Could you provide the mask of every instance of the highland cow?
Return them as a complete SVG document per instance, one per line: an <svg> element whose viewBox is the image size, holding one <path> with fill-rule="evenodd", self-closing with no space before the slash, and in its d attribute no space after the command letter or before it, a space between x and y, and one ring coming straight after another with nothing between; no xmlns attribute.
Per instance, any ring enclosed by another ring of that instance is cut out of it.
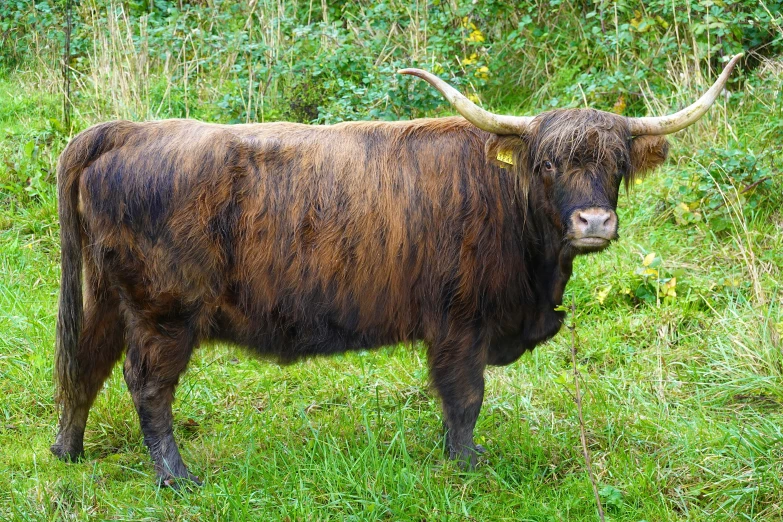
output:
<svg viewBox="0 0 783 522"><path fill-rule="evenodd" d="M118 121L95 125L74 138L59 158L58 179L62 256L62 281L57 333L56 370L61 418L53 453L68 460L83 454L83 437L89 409L116 362L125 354L124 373L159 480L167 485L192 476L182 461L171 429L174 390L196 347L211 340L232 343L287 364L306 357L422 340L427 348L432 385L442 400L448 455L471 467L482 448L474 444L473 433L484 395L484 372L486 365L507 365L560 330L564 314L558 310L576 255L600 251L617 238L616 206L620 186L661 165L668 153L664 135L691 125L707 110L725 84L739 56L735 56L714 85L697 103L669 117L629 118L590 109L555 110L532 117L496 116L478 107L436 77L418 69L400 71L427 79L465 116L395 122L354 122L321 127L287 123L216 125L181 119L141 123Z"/></svg>

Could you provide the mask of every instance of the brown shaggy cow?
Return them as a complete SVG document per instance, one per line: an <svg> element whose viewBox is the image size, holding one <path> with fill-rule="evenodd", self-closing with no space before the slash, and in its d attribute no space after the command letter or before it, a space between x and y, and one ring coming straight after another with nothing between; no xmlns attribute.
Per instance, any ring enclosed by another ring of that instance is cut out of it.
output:
<svg viewBox="0 0 783 522"><path fill-rule="evenodd" d="M196 346L211 340L230 342L286 363L310 356L423 340L428 349L431 380L442 400L449 455L472 466L481 448L473 443L473 431L483 399L485 365L507 365L560 330L564 313L555 310L561 301L575 255L601 250L617 237L616 204L620 185L662 164L668 152L664 135L696 121L717 96L739 56L734 58L716 83L696 104L672 116L632 119L590 109L555 110L532 118L494 115L481 110L438 79L420 70L404 70L434 84L464 116L399 122L362 122L320 126L280 123L228 126L181 120L140 123L117 121L95 125L73 139L61 156L58 169L62 255L62 281L57 336L56 370L62 414L53 453L70 460L82 455L87 412L115 363L125 354L124 372L160 482L167 485L192 476L183 462L172 434L172 403L176 386Z"/></svg>

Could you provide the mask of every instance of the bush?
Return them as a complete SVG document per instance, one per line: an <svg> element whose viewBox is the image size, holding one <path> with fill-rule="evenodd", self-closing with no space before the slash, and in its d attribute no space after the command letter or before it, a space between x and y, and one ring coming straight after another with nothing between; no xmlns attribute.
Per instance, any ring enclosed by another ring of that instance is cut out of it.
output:
<svg viewBox="0 0 783 522"><path fill-rule="evenodd" d="M71 66L86 76L95 65L91 57L95 48L131 34L131 46L148 59L149 75L165 77L170 85L151 93L149 116L223 115L226 121L266 120L269 115L304 121L333 122L345 119L394 118L418 116L444 106L443 100L412 80L396 77L396 69L418 65L432 70L477 99L490 98L515 110L584 104L637 116L647 110L640 86L648 87L653 94L669 95L673 79L667 77L673 66L692 73L692 63L705 63L714 69L722 65L721 59L742 49L768 54L783 52L783 0L725 2L705 0L672 3L668 0L622 1L548 0L515 7L506 2L433 2L420 12L400 0L381 2L330 2L317 9L312 3L238 2L225 0L181 2L95 0L75 6ZM39 55L57 71L62 41L64 0L45 0L35 3L12 1L0 5L0 32L3 44L0 62L6 69L23 66L32 58ZM126 24L123 32L111 34L111 19ZM186 103L170 103L181 97Z"/></svg>

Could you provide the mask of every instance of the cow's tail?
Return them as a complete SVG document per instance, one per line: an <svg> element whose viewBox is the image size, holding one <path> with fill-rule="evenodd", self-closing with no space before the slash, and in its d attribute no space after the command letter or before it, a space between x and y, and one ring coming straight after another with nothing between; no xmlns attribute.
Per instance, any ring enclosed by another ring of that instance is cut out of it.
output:
<svg viewBox="0 0 783 522"><path fill-rule="evenodd" d="M55 374L58 385L57 400L59 404L74 399L73 395L79 386L80 373L78 351L83 319L83 292L82 287L83 251L83 227L79 209L79 186L83 171L103 153L115 147L127 122L111 122L94 126L77 135L60 155L57 169L58 211L60 223L61 261L61 285L56 333Z"/></svg>

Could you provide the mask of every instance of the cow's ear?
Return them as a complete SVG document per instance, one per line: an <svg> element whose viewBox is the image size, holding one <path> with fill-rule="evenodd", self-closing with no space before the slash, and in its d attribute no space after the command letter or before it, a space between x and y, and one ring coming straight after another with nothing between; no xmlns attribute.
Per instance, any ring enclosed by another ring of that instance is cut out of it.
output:
<svg viewBox="0 0 783 522"><path fill-rule="evenodd" d="M662 164L667 158L669 146L665 137L661 136L657 136L647 135L632 138L630 155L631 165L626 180L626 187L635 180L639 179Z"/></svg>
<svg viewBox="0 0 783 522"><path fill-rule="evenodd" d="M488 162L504 169L509 169L526 161L527 149L527 144L524 138L519 136L505 135L493 135L485 142L485 153Z"/></svg>

